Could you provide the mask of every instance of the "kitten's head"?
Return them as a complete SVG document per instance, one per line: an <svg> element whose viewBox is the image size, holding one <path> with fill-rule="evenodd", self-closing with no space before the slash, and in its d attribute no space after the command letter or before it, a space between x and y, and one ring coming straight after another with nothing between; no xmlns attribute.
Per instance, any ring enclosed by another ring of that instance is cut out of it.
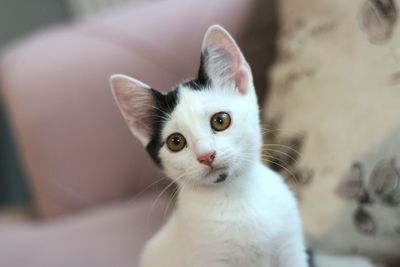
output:
<svg viewBox="0 0 400 267"><path fill-rule="evenodd" d="M228 179L233 179L249 167L251 163L259 159L261 144L261 136L259 122L259 112L250 68L237 45L228 32L219 26L211 26L205 35L202 47L200 69L196 79L180 84L166 94L161 93L139 81L123 75L113 75L111 79L113 93L123 116L133 134L140 140L156 163L163 168L167 175L180 183L188 182L203 185L219 184Z"/></svg>

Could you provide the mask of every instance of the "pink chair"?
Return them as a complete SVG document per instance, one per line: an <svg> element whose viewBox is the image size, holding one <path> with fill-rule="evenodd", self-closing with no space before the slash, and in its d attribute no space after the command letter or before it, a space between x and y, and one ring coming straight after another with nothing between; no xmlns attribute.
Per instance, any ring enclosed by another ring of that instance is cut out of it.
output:
<svg viewBox="0 0 400 267"><path fill-rule="evenodd" d="M85 266L137 266L138 256L145 241L159 228L166 216L164 212L169 204L168 198L161 198L157 203L153 203L159 191L148 189L149 185L162 176L139 143L129 132L112 98L108 83L109 76L113 73L124 73L135 77L159 89L167 89L178 82L196 74L202 37L209 25L219 22L240 40L256 1L252 0L216 0L212 1L192 0L167 0L154 3L137 8L128 6L116 12L96 17L77 23L55 27L29 37L10 48L3 56L0 64L1 90L11 121L34 199L34 208L39 218L48 218L58 215L57 219L40 222L18 212L0 215L0 266L38 266L42 267Z"/></svg>

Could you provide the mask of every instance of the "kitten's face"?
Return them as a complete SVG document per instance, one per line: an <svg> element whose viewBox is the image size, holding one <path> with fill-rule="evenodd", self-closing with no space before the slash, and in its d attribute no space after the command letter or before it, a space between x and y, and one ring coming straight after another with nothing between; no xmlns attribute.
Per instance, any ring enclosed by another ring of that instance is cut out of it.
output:
<svg viewBox="0 0 400 267"><path fill-rule="evenodd" d="M229 179L233 179L253 161L259 157L261 146L261 137L257 102L252 80L250 69L239 49L233 40L225 30L218 26L212 26L206 34L202 50L202 61L197 79L179 85L167 94L162 94L150 88L144 84L127 76L117 75L112 78L113 92L121 111L131 130L142 142L152 157L164 170L169 177L180 183L190 183L206 185L213 184L220 184Z"/></svg>
<svg viewBox="0 0 400 267"><path fill-rule="evenodd" d="M212 88L200 90L194 90L182 85L178 90L179 101L176 107L165 124L161 135L164 143L159 152L160 159L168 176L176 180L198 182L208 184L222 182L235 176L259 153L260 141L258 114L257 105L254 97L244 96L233 88ZM176 147L180 151L174 151Z"/></svg>

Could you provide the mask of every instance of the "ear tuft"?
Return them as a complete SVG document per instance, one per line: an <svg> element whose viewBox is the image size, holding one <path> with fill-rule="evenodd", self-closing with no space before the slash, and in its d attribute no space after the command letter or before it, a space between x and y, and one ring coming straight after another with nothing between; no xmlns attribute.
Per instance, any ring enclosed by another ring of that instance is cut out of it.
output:
<svg viewBox="0 0 400 267"><path fill-rule="evenodd" d="M125 75L115 74L110 77L110 82L114 98L127 124L131 131L142 143L145 147L147 145L150 139L152 131L151 127L152 119L154 112L154 99L152 95L151 88L147 85L135 79Z"/></svg>
<svg viewBox="0 0 400 267"><path fill-rule="evenodd" d="M212 25L207 31L204 38L202 46L202 52L204 68L211 80L216 86L222 86L233 83L243 95L247 93L252 82L252 77L250 68L238 46L232 37L224 28L219 25Z"/></svg>

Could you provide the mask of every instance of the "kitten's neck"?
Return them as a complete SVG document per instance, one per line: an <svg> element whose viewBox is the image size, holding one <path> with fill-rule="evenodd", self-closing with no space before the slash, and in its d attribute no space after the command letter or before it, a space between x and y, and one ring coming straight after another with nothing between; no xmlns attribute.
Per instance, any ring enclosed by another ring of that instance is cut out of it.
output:
<svg viewBox="0 0 400 267"><path fill-rule="evenodd" d="M261 194L265 193L262 188L267 188L264 186L265 176L265 168L260 161L256 161L252 165L246 172L242 172L241 176L229 178L222 183L207 187L199 187L184 185L180 187L177 203L177 209L178 217L182 218L186 221L196 222L206 220L217 221L221 219L221 214L228 216L237 216L238 211L247 206L254 204L255 199L259 198Z"/></svg>

